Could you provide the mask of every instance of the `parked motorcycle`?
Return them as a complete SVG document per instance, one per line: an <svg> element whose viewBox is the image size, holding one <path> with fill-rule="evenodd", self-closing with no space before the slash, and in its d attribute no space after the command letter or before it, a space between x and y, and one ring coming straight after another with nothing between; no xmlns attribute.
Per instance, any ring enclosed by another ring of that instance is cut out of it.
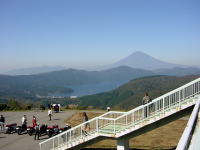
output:
<svg viewBox="0 0 200 150"><path fill-rule="evenodd" d="M35 132L35 128L32 126L28 126L27 128L27 132L29 136L32 136Z"/></svg>
<svg viewBox="0 0 200 150"><path fill-rule="evenodd" d="M47 127L47 131L46 129L47 132L47 134L50 138L51 137L59 133L59 129L58 125L53 125L55 126L51 126Z"/></svg>
<svg viewBox="0 0 200 150"><path fill-rule="evenodd" d="M66 125L65 127L59 129L59 133L61 133L70 129L72 127L70 125Z"/></svg>
<svg viewBox="0 0 200 150"><path fill-rule="evenodd" d="M16 131L18 134L19 135L24 134L22 133L27 133L27 125L26 124L22 124L22 126L18 126L16 127Z"/></svg>
<svg viewBox="0 0 200 150"><path fill-rule="evenodd" d="M35 127L31 126L28 126L27 129L27 134L28 132L29 136L33 136L31 135L35 134ZM47 129L47 125L43 124L40 126L40 134L42 135L46 134Z"/></svg>
<svg viewBox="0 0 200 150"><path fill-rule="evenodd" d="M16 132L17 123L13 123L11 124L7 124L5 127L5 134L10 134Z"/></svg>
<svg viewBox="0 0 200 150"><path fill-rule="evenodd" d="M42 124L40 127L40 135L44 135L48 132L47 131L48 126L46 124Z"/></svg>

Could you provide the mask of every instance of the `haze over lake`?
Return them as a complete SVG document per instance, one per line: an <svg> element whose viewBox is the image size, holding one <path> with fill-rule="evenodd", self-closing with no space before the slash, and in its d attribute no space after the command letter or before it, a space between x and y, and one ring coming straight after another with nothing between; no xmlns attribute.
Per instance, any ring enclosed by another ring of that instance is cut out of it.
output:
<svg viewBox="0 0 200 150"><path fill-rule="evenodd" d="M65 94L58 93L54 94L50 94L50 96L73 96L71 95L76 96L82 96L95 94L108 91L115 89L120 86L129 81L125 80L123 81L118 81L108 82L104 82L93 84L76 85L74 86L66 86L66 88L70 88L73 89L74 92L73 93Z"/></svg>

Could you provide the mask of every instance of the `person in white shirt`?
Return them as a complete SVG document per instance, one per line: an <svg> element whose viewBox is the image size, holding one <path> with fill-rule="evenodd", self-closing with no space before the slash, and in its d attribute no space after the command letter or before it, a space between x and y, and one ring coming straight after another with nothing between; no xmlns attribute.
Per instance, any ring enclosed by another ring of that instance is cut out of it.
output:
<svg viewBox="0 0 200 150"><path fill-rule="evenodd" d="M24 115L21 120L22 121L22 125L26 125L27 123L27 119L26 115Z"/></svg>
<svg viewBox="0 0 200 150"><path fill-rule="evenodd" d="M49 121L51 121L52 113L52 109L49 109L48 111Z"/></svg>
<svg viewBox="0 0 200 150"><path fill-rule="evenodd" d="M110 107L107 107L107 111L110 111Z"/></svg>

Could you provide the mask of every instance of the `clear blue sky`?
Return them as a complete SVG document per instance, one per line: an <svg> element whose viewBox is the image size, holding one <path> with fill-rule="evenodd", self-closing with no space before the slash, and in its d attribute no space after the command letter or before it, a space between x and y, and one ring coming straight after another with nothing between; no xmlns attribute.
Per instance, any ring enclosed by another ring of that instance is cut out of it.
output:
<svg viewBox="0 0 200 150"><path fill-rule="evenodd" d="M142 51L152 56L168 62L183 64L200 66L200 1L198 0L107 0L0 0L0 72L6 71L11 69L47 65L51 66L56 65L60 65L70 67L89 66L102 65L114 62L130 54L135 51Z"/></svg>

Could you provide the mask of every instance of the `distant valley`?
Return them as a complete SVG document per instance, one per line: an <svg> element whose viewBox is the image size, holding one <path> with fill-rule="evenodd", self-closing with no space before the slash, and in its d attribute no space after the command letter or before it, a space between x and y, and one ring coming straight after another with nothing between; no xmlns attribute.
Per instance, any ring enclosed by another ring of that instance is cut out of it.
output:
<svg viewBox="0 0 200 150"><path fill-rule="evenodd" d="M34 97L37 95L47 96L56 94L67 95L74 95L72 87L81 88L82 86L87 93L80 93L84 91L78 91L81 95L94 94L97 92L102 92L106 90L110 90L132 79L144 76L154 75L154 73L150 71L146 71L141 69L135 69L125 66L121 66L123 67L119 67L107 70L101 71L89 71L70 69L59 71L55 71L53 72L34 75L26 75L14 76L0 75L0 96L7 97L5 96L12 97ZM97 89L94 88L96 84ZM91 90L94 92L89 93Z"/></svg>

